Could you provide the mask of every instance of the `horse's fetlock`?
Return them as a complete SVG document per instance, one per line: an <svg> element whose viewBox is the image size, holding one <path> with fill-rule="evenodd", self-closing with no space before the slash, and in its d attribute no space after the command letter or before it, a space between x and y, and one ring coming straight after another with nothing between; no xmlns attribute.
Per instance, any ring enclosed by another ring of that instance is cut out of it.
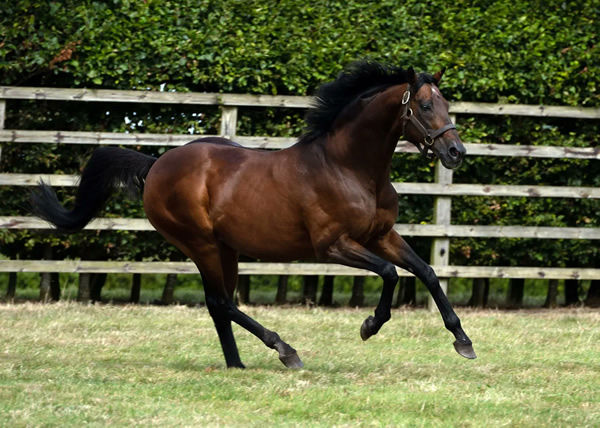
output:
<svg viewBox="0 0 600 428"><path fill-rule="evenodd" d="M379 311L375 310L375 316L377 320L378 321L382 324L390 320L391 318L391 314L390 310L383 310Z"/></svg>
<svg viewBox="0 0 600 428"><path fill-rule="evenodd" d="M263 342L270 348L274 348L277 343L281 342L281 340L278 334L277 333L272 331L266 330L263 337Z"/></svg>
<svg viewBox="0 0 600 428"><path fill-rule="evenodd" d="M449 316L444 321L445 326L448 330L452 332L456 331L456 329L460 328L461 324L460 323L460 319L454 314L453 314Z"/></svg>

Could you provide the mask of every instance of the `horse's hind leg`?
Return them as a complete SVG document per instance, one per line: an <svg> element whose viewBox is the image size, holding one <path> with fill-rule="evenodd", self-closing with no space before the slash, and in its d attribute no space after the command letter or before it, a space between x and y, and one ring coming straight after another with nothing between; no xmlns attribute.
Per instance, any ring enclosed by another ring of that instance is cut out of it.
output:
<svg viewBox="0 0 600 428"><path fill-rule="evenodd" d="M245 367L241 361L232 330L231 319L226 303L230 298L226 290L220 256L218 246L211 243L200 242L196 243L194 247L186 246L186 253L194 260L202 276L205 295L205 302L210 315L213 320L220 342L224 355L227 367L234 368L243 368Z"/></svg>
<svg viewBox="0 0 600 428"><path fill-rule="evenodd" d="M203 274L206 305L213 321L219 338L226 362L227 368L246 368L241 361L238 350L232 330L231 319L220 298L211 288Z"/></svg>
<svg viewBox="0 0 600 428"><path fill-rule="evenodd" d="M231 319L257 337L268 347L278 351L280 361L288 368L302 368L303 364L297 354L296 350L282 340L277 333L269 330L241 311L231 303L230 310Z"/></svg>
<svg viewBox="0 0 600 428"><path fill-rule="evenodd" d="M296 350L282 340L277 333L267 329L250 317L238 309L233 302L232 297L237 284L238 270L238 253L234 250L220 243L219 248L219 252L223 274L225 290L228 298L221 301L221 307L228 315L229 319L235 322L256 336L269 348L277 350L279 354L279 358L286 367L293 368L299 368L303 367L303 363L298 356Z"/></svg>
<svg viewBox="0 0 600 428"><path fill-rule="evenodd" d="M237 279L237 252L223 245L214 246L210 245L210 251L204 251L194 259L203 276L207 306L215 324L221 343L228 367L244 367L239 356L231 327L232 320L256 336L267 346L278 351L280 360L289 368L299 368L304 367L294 348L281 340L278 334L265 328L260 324L239 310L235 305L232 298Z"/></svg>
<svg viewBox="0 0 600 428"><path fill-rule="evenodd" d="M232 250L228 251L223 247L217 244L221 276L217 287L204 287L207 307L214 322L219 337L226 361L227 367L245 368L240 358L238 350L232 330L231 319L227 309L227 302L232 300L234 291L237 283L238 271L237 261L238 253ZM207 284L207 279L203 277L204 283Z"/></svg>

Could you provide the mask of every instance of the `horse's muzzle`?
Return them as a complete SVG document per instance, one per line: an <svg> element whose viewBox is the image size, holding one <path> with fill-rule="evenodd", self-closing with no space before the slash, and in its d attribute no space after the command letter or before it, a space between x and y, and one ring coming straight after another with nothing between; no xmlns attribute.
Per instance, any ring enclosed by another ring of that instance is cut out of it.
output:
<svg viewBox="0 0 600 428"><path fill-rule="evenodd" d="M466 153L466 149L460 140L452 140L448 142L438 154L439 159L445 167L450 169L454 169L460 166L464 157Z"/></svg>

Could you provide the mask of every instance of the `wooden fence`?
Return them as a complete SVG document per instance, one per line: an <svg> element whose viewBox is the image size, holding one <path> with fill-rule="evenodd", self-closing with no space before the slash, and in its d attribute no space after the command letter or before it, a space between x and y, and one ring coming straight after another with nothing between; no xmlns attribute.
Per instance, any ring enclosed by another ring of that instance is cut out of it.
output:
<svg viewBox="0 0 600 428"><path fill-rule="evenodd" d="M600 228L453 225L450 217L452 196L582 198L600 199L600 188L588 187L501 185L459 184L452 183L452 171L444 168L437 161L434 183L393 183L399 194L425 194L435 196L433 224L396 224L395 228L401 235L433 237L431 261L445 289L449 277L483 278L600 279L600 268L553 268L512 266L502 267L448 265L450 238L460 237L566 239L600 239ZM189 135L147 134L26 130L10 129L10 124L5 124L6 100L54 100L80 102L114 102L204 105L219 106L222 110L220 136L231 137L248 148L279 149L293 145L297 139L289 138L236 135L238 107L264 107L309 108L311 97L196 93L187 93L19 87L0 87L0 143L30 144L35 143L154 146L179 146L195 138ZM105 261L88 261L0 260L0 272L145 273L198 273L192 263ZM462 114L508 115L588 119L600 119L600 108L587 108L455 102L450 105L451 117ZM468 156L493 156L582 159L600 159L600 147L577 148L554 146L532 146L465 143ZM371 275L370 272L338 265L314 263L240 263L240 274L341 275ZM0 186L33 186L41 179L54 186L75 186L77 177L70 175L0 173ZM90 223L86 229L105 230L153 230L148 220L127 218L99 218ZM0 218L0 229L49 229L48 223L32 217L9 216ZM396 151L416 153L416 147L405 141L399 141ZM399 274L405 277L409 274L399 269Z"/></svg>

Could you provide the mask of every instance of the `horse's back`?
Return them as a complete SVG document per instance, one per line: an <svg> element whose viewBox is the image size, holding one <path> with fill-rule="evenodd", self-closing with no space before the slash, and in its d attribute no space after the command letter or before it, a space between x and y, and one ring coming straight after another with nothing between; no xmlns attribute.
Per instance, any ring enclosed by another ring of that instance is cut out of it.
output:
<svg viewBox="0 0 600 428"><path fill-rule="evenodd" d="M186 144L186 145L203 143L216 144L243 148L244 146L236 142L226 138L220 137L201 137L203 138L196 139Z"/></svg>

